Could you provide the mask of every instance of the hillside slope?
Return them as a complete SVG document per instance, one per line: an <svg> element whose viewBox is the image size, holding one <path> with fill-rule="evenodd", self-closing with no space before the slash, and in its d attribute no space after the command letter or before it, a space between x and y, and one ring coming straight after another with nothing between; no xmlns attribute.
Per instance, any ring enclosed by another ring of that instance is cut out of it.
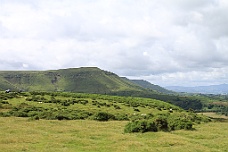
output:
<svg viewBox="0 0 228 152"><path fill-rule="evenodd" d="M170 94L170 93L174 93L175 92L166 89L162 87L161 87L158 85L151 84L151 83L145 80L131 80L132 82L144 88L158 91L158 92Z"/></svg>
<svg viewBox="0 0 228 152"><path fill-rule="evenodd" d="M104 94L113 92L122 91L142 91L143 89L135 84L124 80L115 74L110 72L104 71L98 68L94 67L82 67L84 68L61 69L62 70L39 71L0 71L0 90L4 90L9 89L13 90L36 91L58 91L77 92L96 93L100 93Z"/></svg>

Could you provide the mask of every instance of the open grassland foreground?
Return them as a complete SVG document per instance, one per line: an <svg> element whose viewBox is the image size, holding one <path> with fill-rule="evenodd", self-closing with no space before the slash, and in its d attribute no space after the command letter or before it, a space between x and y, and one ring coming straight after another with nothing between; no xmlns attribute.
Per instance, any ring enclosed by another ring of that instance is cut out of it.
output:
<svg viewBox="0 0 228 152"><path fill-rule="evenodd" d="M176 151L181 152L191 151L196 152L224 152L228 151L228 124L227 120L220 122L218 118L213 121L202 114L197 114L191 110L187 111L171 104L158 100L146 98L113 96L107 95L78 93L56 92L10 92L8 93L0 92L0 152L15 152L26 151L33 152L37 151L46 152L63 152L61 151L70 152L80 151L97 152L114 152L130 152L134 151L151 152L155 151L168 152Z"/></svg>
<svg viewBox="0 0 228 152"><path fill-rule="evenodd" d="M31 151L56 152L62 152L89 151L87 152L96 151L107 152L116 151L125 152L130 151L155 152L159 151L164 152L170 152L175 151L182 152L224 152L228 151L228 122L212 122L196 125L194 130L189 131L185 130L181 130L169 132L158 132L136 133L124 133L123 130L124 126L129 122L125 121L112 121L102 122L90 120L71 120L69 121L65 120L61 121L55 120L49 120L29 121L25 118L13 117L0 117L0 151L7 152Z"/></svg>

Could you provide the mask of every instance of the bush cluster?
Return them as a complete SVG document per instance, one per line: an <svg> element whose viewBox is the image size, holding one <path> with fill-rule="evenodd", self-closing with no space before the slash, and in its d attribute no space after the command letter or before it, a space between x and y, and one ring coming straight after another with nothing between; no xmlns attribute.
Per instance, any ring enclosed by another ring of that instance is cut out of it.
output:
<svg viewBox="0 0 228 152"><path fill-rule="evenodd" d="M63 107L55 108L46 108L33 106L26 103L22 103L15 107L14 107L9 111L4 113L0 113L0 116L8 116L25 117L29 117L29 120L37 120L41 119L54 120L71 120L86 119L90 119L99 121L118 120L128 120L128 119L127 115L118 115L116 116L112 114L105 112L98 112L94 113L87 111L80 110L76 110L68 109Z"/></svg>
<svg viewBox="0 0 228 152"><path fill-rule="evenodd" d="M77 100L75 99L64 99L66 100L56 99L55 96L57 95L52 95L50 100L49 100L43 96L42 96L39 94L34 92L32 96L33 97L27 97L26 100L27 101L39 102L48 103L52 103L59 104L63 106L68 106L76 104L81 104L86 105L88 102L88 100L82 99Z"/></svg>
<svg viewBox="0 0 228 152"><path fill-rule="evenodd" d="M127 133L141 132L142 133L146 132L151 131L155 132L158 131L158 130L154 122L153 121L145 120L135 120L137 121L129 122L125 127L124 132Z"/></svg>
<svg viewBox="0 0 228 152"><path fill-rule="evenodd" d="M112 114L105 112L99 112L97 113L93 116L94 121L95 120L102 121L115 120L115 116Z"/></svg>
<svg viewBox="0 0 228 152"><path fill-rule="evenodd" d="M182 129L191 130L194 123L189 120L185 119L180 119L172 117L167 117L158 115L151 119L147 119L132 121L128 123L125 127L124 131L125 133L142 132L140 133L149 132L166 131L178 130Z"/></svg>
<svg viewBox="0 0 228 152"><path fill-rule="evenodd" d="M154 115L150 114L143 116L139 115L135 115L131 117L131 121L126 125L124 130L126 133L139 132L146 132L150 131L154 132L159 131L171 131L184 129L187 130L191 130L193 129L193 125L196 124L204 122L208 122L211 120L207 117L201 116L197 114L193 113L170 113L166 112L168 113L161 113Z"/></svg>

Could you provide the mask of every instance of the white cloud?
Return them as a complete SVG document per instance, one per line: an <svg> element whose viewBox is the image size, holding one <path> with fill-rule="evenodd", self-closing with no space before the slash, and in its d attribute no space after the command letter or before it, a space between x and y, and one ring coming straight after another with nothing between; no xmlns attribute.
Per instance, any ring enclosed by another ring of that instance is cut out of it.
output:
<svg viewBox="0 0 228 152"><path fill-rule="evenodd" d="M226 0L193 0L189 1L177 0L143 0L139 1L133 0L128 0L124 1L118 0L97 0L93 1L89 0L63 0L0 0L0 70L42 70L86 66L97 66L103 69L115 72L122 76L127 76L137 78L145 78L153 83L165 86L170 85L191 85L222 83L228 83L228 79L226 79L228 68L228 31L227 27L228 23L228 4Z"/></svg>

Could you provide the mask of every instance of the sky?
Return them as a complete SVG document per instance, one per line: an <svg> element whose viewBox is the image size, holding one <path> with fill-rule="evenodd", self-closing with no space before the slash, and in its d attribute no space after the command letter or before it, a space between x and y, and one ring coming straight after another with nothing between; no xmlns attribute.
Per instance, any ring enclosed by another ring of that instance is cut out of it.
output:
<svg viewBox="0 0 228 152"><path fill-rule="evenodd" d="M124 76L131 79L143 79L155 84L162 86L201 86L228 83L228 0L0 0L0 70L49 70L84 67L98 67L103 70L114 72L120 76Z"/></svg>

